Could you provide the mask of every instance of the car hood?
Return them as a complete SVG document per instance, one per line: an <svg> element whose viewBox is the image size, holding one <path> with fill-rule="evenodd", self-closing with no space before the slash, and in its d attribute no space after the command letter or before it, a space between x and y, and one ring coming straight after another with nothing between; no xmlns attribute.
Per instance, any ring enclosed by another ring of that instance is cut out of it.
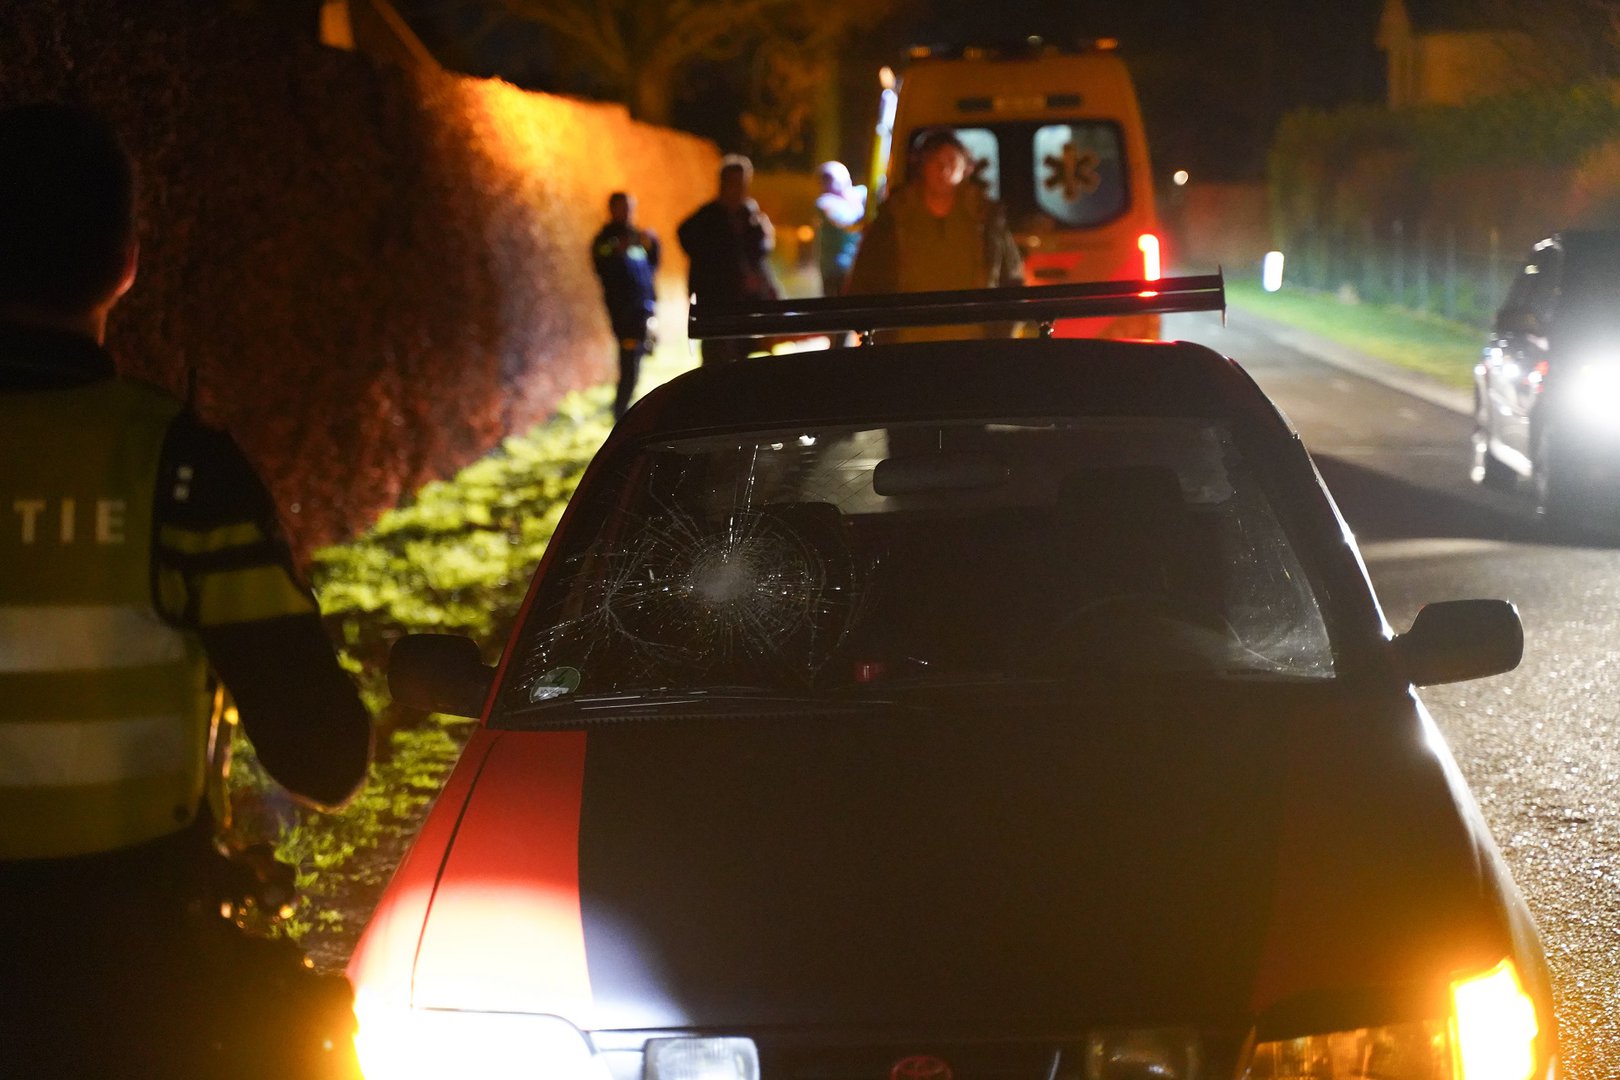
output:
<svg viewBox="0 0 1620 1080"><path fill-rule="evenodd" d="M586 1028L756 1027L801 1024L1046 1031L1107 1023L1223 1023L1366 987L1440 987L1452 972L1486 968L1511 950L1511 889L1432 724L1409 696L1389 695L1378 705L1318 687L1202 686L1120 692L1078 687L1031 702L998 695L872 712L657 717L566 732L482 732L468 752L477 771L444 854L414 962L413 1005L562 1013Z"/></svg>

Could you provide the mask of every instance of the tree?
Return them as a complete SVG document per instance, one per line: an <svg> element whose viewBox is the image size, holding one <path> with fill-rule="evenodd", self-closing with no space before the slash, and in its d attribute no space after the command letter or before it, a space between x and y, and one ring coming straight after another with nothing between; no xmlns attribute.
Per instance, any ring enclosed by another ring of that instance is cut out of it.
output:
<svg viewBox="0 0 1620 1080"><path fill-rule="evenodd" d="M505 0L505 8L514 16L545 28L563 54L592 72L609 92L619 97L639 120L668 125L680 77L691 62L702 60L718 61L734 57L749 42L770 31L770 16L814 0Z"/></svg>
<svg viewBox="0 0 1620 1080"><path fill-rule="evenodd" d="M506 14L542 28L565 63L607 96L623 101L637 119L666 126L673 122L677 97L704 64L712 72L726 64L744 94L737 122L752 152L769 158L803 151L805 129L817 114L827 117L826 96L836 92L836 59L854 30L870 27L910 0L501 0Z"/></svg>

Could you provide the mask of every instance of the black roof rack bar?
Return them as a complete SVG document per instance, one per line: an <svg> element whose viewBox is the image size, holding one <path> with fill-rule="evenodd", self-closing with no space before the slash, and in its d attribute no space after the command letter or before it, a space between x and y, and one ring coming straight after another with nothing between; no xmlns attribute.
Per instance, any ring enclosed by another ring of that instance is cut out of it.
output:
<svg viewBox="0 0 1620 1080"><path fill-rule="evenodd" d="M931 326L1015 322L1047 324L1059 319L1140 314L1225 310L1224 277L1219 273L1212 275L1041 286L795 299L788 300L694 304L689 317L688 336L693 339L771 337Z"/></svg>

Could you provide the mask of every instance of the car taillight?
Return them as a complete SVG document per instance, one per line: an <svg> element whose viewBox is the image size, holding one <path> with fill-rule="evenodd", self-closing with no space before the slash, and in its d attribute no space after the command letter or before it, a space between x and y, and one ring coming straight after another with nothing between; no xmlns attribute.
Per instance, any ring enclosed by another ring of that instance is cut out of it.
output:
<svg viewBox="0 0 1620 1080"><path fill-rule="evenodd" d="M1160 280L1162 276L1161 253L1161 242L1154 233L1142 233L1138 239L1138 247L1142 254L1142 279L1152 281Z"/></svg>

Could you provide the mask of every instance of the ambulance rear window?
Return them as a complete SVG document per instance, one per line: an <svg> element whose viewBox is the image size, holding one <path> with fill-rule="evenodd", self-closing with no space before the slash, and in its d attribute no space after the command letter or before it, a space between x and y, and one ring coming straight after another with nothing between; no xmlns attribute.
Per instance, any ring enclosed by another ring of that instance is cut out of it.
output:
<svg viewBox="0 0 1620 1080"><path fill-rule="evenodd" d="M971 177L990 198L1003 202L1014 230L1018 232L1094 228L1121 217L1130 206L1124 142L1120 126L1110 121L1083 120L1058 123L1014 122L957 127L953 129L970 154ZM913 147L930 129L913 132Z"/></svg>

